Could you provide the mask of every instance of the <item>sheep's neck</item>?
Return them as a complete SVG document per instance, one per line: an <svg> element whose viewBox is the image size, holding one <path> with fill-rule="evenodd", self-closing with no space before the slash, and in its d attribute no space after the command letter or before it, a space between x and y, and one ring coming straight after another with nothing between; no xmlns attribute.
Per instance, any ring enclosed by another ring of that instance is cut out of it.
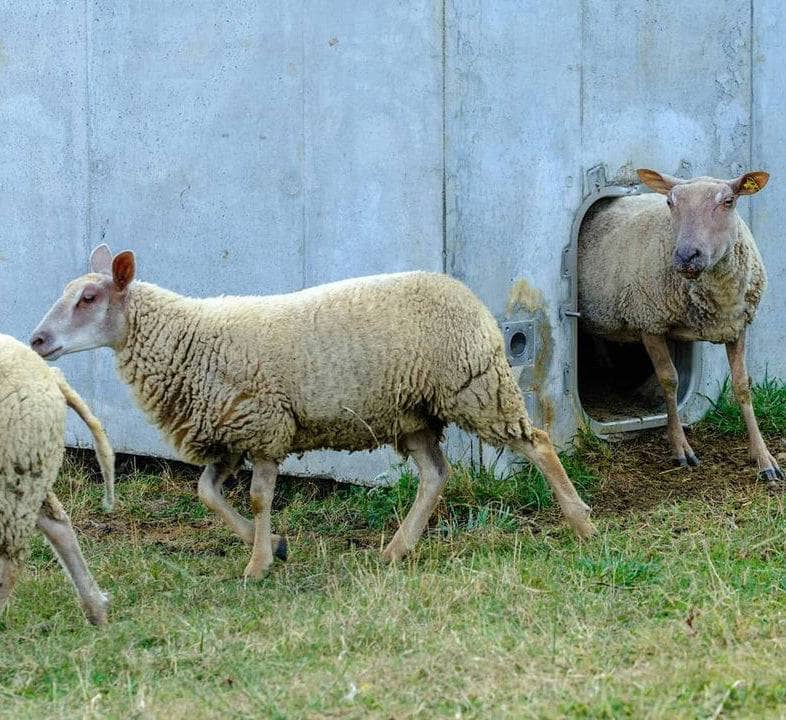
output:
<svg viewBox="0 0 786 720"><path fill-rule="evenodd" d="M200 341L198 335L199 329L187 307L189 299L146 283L134 283L129 287L126 305L127 334L123 347L117 350L117 363L119 372L124 381L132 386L138 403L154 420L158 426L170 432L193 422L189 399L192 395L190 382L196 375L190 368L192 346Z"/></svg>
<svg viewBox="0 0 786 720"><path fill-rule="evenodd" d="M745 252L741 235L738 231L736 240L725 256L708 271L700 280L697 285L705 296L714 300L721 309L730 309L737 304L744 298L749 282L749 254Z"/></svg>
<svg viewBox="0 0 786 720"><path fill-rule="evenodd" d="M755 274L750 266L752 259L738 230L737 239L727 254L712 268L704 273L697 281L684 284L686 326L700 331L700 335L717 342L733 340L752 318L756 305L752 306L748 298Z"/></svg>

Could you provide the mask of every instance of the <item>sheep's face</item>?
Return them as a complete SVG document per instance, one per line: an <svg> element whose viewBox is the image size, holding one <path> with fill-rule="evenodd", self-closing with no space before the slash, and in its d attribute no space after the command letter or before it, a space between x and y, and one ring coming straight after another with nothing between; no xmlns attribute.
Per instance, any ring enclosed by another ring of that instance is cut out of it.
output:
<svg viewBox="0 0 786 720"><path fill-rule="evenodd" d="M72 281L66 286L61 297L52 307L35 330L30 341L31 348L47 360L54 360L66 354L102 347L118 347L124 341L126 334L125 302L127 289L134 276L134 256L129 250L113 258L107 246L103 245L95 249L91 257L91 272Z"/></svg>
<svg viewBox="0 0 786 720"><path fill-rule="evenodd" d="M673 268L686 278L695 279L703 272L710 269L728 253L738 237L738 218L735 205L739 196L752 194L759 191L768 181L768 173L759 171L747 173L734 180L720 180L706 177L689 180L682 180L647 170L638 170L639 176L648 187L666 196L666 202L670 210L674 237Z"/></svg>

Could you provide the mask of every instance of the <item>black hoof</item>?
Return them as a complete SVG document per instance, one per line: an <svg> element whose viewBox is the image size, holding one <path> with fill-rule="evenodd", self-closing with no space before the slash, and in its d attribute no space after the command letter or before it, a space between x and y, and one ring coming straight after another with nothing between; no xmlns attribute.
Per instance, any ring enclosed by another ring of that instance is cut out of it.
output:
<svg viewBox="0 0 786 720"><path fill-rule="evenodd" d="M695 467L700 465L700 461L696 455L692 452L688 452L686 455L688 465Z"/></svg>
<svg viewBox="0 0 786 720"><path fill-rule="evenodd" d="M283 537L282 536L274 553L275 557L283 561L286 561L288 557L288 546L286 538Z"/></svg>
<svg viewBox="0 0 786 720"><path fill-rule="evenodd" d="M783 473L778 469L768 468L759 472L758 477L761 481L767 482L768 484L772 484L776 483L779 479L783 480Z"/></svg>
<svg viewBox="0 0 786 720"><path fill-rule="evenodd" d="M673 461L676 466L683 467L688 467L688 462L686 458L682 457L683 458L673 458Z"/></svg>

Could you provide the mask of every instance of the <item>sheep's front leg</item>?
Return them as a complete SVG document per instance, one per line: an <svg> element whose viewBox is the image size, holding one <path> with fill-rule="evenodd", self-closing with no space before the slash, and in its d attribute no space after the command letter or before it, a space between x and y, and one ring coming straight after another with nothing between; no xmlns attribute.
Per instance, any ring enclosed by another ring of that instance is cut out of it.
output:
<svg viewBox="0 0 786 720"><path fill-rule="evenodd" d="M407 436L404 440L403 445L416 463L419 475L417 496L411 508L383 553L383 559L390 561L398 561L408 552L415 547L429 520L439 499L442 490L450 474L450 467L442 452L436 435L429 431L421 431Z"/></svg>
<svg viewBox="0 0 786 720"><path fill-rule="evenodd" d="M229 464L207 464L200 478L198 486L198 494L204 505L214 512L248 545L252 545L254 541L254 528L252 523L237 512L225 499L222 491L224 482L232 475L234 468ZM281 560L287 560L287 540L279 535L271 534L271 545L272 553Z"/></svg>
<svg viewBox="0 0 786 720"><path fill-rule="evenodd" d="M0 612L3 610L16 582L18 571L18 566L16 562L5 556L0 555Z"/></svg>
<svg viewBox="0 0 786 720"><path fill-rule="evenodd" d="M268 460L256 460L254 466L250 491L254 530L254 538L251 558L244 572L245 578L260 579L269 568L273 561L273 554L271 546L271 510L278 469L276 463Z"/></svg>
<svg viewBox="0 0 786 720"><path fill-rule="evenodd" d="M775 459L768 450L760 432L753 409L751 400L750 381L745 362L745 330L735 342L726 343L726 350L731 372L733 390L747 428L749 443L750 456L757 464L760 477L768 482L773 483L784 478L784 474Z"/></svg>
<svg viewBox="0 0 786 720"><path fill-rule="evenodd" d="M672 447L673 459L681 466L695 466L699 465L699 460L688 443L686 438L677 407L677 396L679 377L672 360L666 340L664 336L642 334L642 342L652 362L656 375L665 395L667 411L667 433Z"/></svg>
<svg viewBox="0 0 786 720"><path fill-rule="evenodd" d="M37 525L46 537L66 572L72 581L79 595L82 607L87 618L94 625L106 624L109 599L99 588L87 567L69 518L56 496L50 492L46 498L38 516Z"/></svg>

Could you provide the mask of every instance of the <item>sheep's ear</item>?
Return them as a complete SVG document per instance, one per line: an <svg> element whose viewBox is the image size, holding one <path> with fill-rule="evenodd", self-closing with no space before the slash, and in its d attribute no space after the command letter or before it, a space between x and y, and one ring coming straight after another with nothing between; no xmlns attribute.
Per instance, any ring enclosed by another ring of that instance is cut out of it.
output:
<svg viewBox="0 0 786 720"><path fill-rule="evenodd" d="M134 278L135 270L135 259L133 251L124 251L115 256L112 262L112 274L115 288L119 291L124 291Z"/></svg>
<svg viewBox="0 0 786 720"><path fill-rule="evenodd" d="M94 249L91 254L89 264L90 272L111 275L112 273L112 254L107 244L101 244Z"/></svg>
<svg viewBox="0 0 786 720"><path fill-rule="evenodd" d="M764 171L755 171L746 173L735 179L728 182L735 195L749 195L754 194L764 188L767 183L770 175Z"/></svg>
<svg viewBox="0 0 786 720"><path fill-rule="evenodd" d="M648 169L638 169L637 173L642 182L648 187L654 191L663 194L668 194L675 185L683 183L683 180Z"/></svg>

